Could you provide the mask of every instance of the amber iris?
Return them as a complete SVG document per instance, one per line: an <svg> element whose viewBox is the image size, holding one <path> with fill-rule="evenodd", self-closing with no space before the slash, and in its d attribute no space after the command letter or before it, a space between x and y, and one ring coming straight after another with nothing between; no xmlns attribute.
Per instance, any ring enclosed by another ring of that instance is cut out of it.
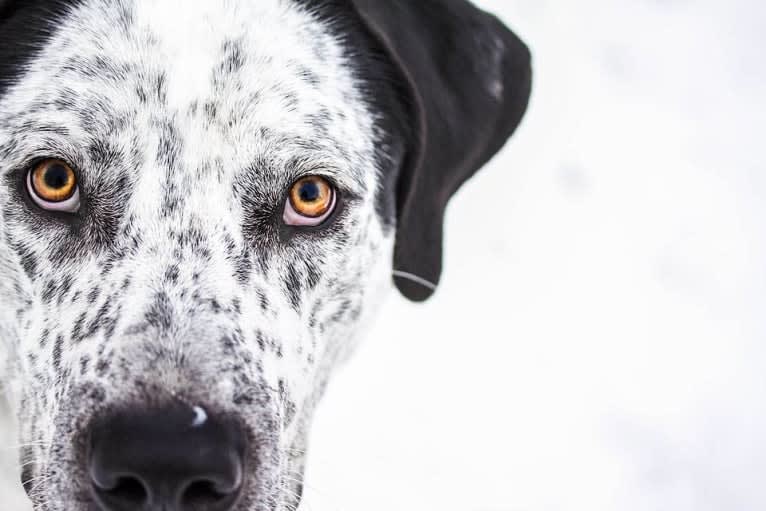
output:
<svg viewBox="0 0 766 511"><path fill-rule="evenodd" d="M313 218L321 217L327 213L333 205L334 199L334 189L324 178L317 176L309 176L296 181L293 185L290 191L290 201L293 208L297 213L303 216Z"/></svg>
<svg viewBox="0 0 766 511"><path fill-rule="evenodd" d="M35 167L31 174L31 183L35 194L41 199L48 202L61 202L71 198L77 188L77 182L75 173L66 163L60 160L53 159L49 159L41 162Z"/></svg>

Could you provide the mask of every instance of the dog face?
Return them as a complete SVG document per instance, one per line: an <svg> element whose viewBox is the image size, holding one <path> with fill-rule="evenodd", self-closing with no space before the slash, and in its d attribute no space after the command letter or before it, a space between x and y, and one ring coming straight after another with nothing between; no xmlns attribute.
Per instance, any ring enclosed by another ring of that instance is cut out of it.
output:
<svg viewBox="0 0 766 511"><path fill-rule="evenodd" d="M293 510L299 502L306 436L312 413L333 368L345 357L394 276L400 291L413 300L427 299L439 278L441 254L441 218L449 196L499 148L520 121L529 95L529 57L523 45L493 18L460 1L394 2L285 1L38 0L0 2L0 188L0 335L10 353L7 379L20 422L25 487L37 509L216 509ZM190 459L196 447L227 453L214 470L211 455ZM135 455L149 444L155 458ZM161 474L149 474L148 464L162 467Z"/></svg>

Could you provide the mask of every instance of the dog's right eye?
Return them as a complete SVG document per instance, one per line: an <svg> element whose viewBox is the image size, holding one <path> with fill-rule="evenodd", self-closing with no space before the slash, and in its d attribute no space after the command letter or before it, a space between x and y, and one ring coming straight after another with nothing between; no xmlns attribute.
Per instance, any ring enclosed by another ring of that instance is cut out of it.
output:
<svg viewBox="0 0 766 511"><path fill-rule="evenodd" d="M322 176L307 176L295 182L291 187L285 207L283 219L288 225L309 227L319 225L329 218L335 208L337 200L335 187Z"/></svg>
<svg viewBox="0 0 766 511"><path fill-rule="evenodd" d="M38 163L27 175L27 186L30 196L37 205L46 210L71 213L78 212L80 205L80 197L76 174L70 166L62 160L54 159L47 159Z"/></svg>

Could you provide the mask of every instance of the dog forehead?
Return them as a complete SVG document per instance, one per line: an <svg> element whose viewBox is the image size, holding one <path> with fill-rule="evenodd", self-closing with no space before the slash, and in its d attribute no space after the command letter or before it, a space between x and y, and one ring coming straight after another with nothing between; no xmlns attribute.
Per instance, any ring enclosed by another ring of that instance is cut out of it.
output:
<svg viewBox="0 0 766 511"><path fill-rule="evenodd" d="M168 107L182 111L210 98L239 107L239 115L255 123L276 128L282 123L319 114L329 115L328 110L352 115L359 102L352 101L357 95L340 43L327 26L299 3L281 0L197 0L169 1L133 0L133 14L127 17L128 36L109 52L116 56L135 53L136 46L145 66L155 65L167 74L166 92ZM111 31L108 25L101 36L109 37ZM117 8L116 15L126 18ZM95 16L103 15L98 7Z"/></svg>
<svg viewBox="0 0 766 511"><path fill-rule="evenodd" d="M173 136L183 140L187 159L220 159L228 170L241 169L259 157L279 162L295 159L296 149L318 161L334 161L339 180L357 180L357 189L373 183L369 154L373 149L373 121L360 92L340 37L317 15L300 2L277 0L165 0L83 0L73 3L51 28L54 35L26 66L0 104L6 118L21 118L46 109L48 117L56 109L58 122L87 110L88 119L100 118L101 131L84 125L79 135L85 139L115 134L113 119L124 111L144 122L134 127L134 139L147 136L146 121L156 127L159 116L173 125ZM152 141L135 140L145 146ZM30 109L30 103L43 107Z"/></svg>

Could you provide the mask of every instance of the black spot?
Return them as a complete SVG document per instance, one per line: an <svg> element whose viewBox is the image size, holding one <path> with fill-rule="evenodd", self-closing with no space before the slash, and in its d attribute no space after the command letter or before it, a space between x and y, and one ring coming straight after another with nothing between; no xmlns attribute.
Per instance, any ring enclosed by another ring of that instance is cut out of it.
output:
<svg viewBox="0 0 766 511"><path fill-rule="evenodd" d="M236 255L237 251L237 246L231 234L227 233L224 237L224 243L226 251L228 258L232 258Z"/></svg>
<svg viewBox="0 0 766 511"><path fill-rule="evenodd" d="M110 363L108 358L104 357L97 362L96 369L98 376L103 377L110 368Z"/></svg>
<svg viewBox="0 0 766 511"><path fill-rule="evenodd" d="M58 292L59 290L58 297L58 303L62 304L66 295L71 289L73 282L73 277L67 273L63 278L59 287Z"/></svg>
<svg viewBox="0 0 766 511"><path fill-rule="evenodd" d="M298 64L298 72L300 77L311 86L316 87L320 85L321 79L319 75L309 68L301 64Z"/></svg>
<svg viewBox="0 0 766 511"><path fill-rule="evenodd" d="M101 387L93 387L90 391L88 396L90 400L96 403L101 403L106 399L106 395L105 390Z"/></svg>
<svg viewBox="0 0 766 511"><path fill-rule="evenodd" d="M229 40L224 42L223 48L224 58L221 66L221 70L226 73L234 73L240 70L244 66L246 57L240 41L233 41Z"/></svg>
<svg viewBox="0 0 766 511"><path fill-rule="evenodd" d="M87 373L89 366L90 361L90 357L88 355L84 355L80 360L80 373L81 375L85 375Z"/></svg>
<svg viewBox="0 0 766 511"><path fill-rule="evenodd" d="M264 336L262 332L257 332L256 335L256 341L260 350L261 351L265 351L266 347L266 341Z"/></svg>
<svg viewBox="0 0 766 511"><path fill-rule="evenodd" d="M159 141L157 151L157 161L167 169L175 169L181 152L182 138L174 123L168 120L159 121ZM167 177L176 177L170 175Z"/></svg>
<svg viewBox="0 0 766 511"><path fill-rule="evenodd" d="M239 406L246 405L252 405L253 403L253 399L250 395L246 394L237 394L233 400L234 404Z"/></svg>
<svg viewBox="0 0 766 511"><path fill-rule="evenodd" d="M62 335L58 335L55 341L52 354L52 361L54 370L57 372L60 370L63 347L64 339Z"/></svg>
<svg viewBox="0 0 766 511"><path fill-rule="evenodd" d="M172 309L171 302L168 296L165 292L158 292L155 296L154 300L145 314L145 319L147 324L152 327L157 328L162 332L168 331L172 325Z"/></svg>
<svg viewBox="0 0 766 511"><path fill-rule="evenodd" d="M50 333L50 329L46 328L42 331L41 336L39 342L39 348L43 349L44 348L45 348L49 339Z"/></svg>
<svg viewBox="0 0 766 511"><path fill-rule="evenodd" d="M204 104L203 110L205 117L206 122L213 124L212 123L216 120L218 112L218 106L215 102L209 101Z"/></svg>
<svg viewBox="0 0 766 511"><path fill-rule="evenodd" d="M117 322L117 318L114 316L107 316L102 321L104 329L104 339L108 342L112 337L116 328ZM120 309L118 308L118 315Z"/></svg>
<svg viewBox="0 0 766 511"><path fill-rule="evenodd" d="M82 331L86 318L88 312L83 312L78 317L73 326L71 334L72 342L77 343L84 338Z"/></svg>
<svg viewBox="0 0 766 511"><path fill-rule="evenodd" d="M38 263L36 255L26 247L22 245L16 245L14 248L19 256L24 272L32 279L36 277Z"/></svg>
<svg viewBox="0 0 766 511"><path fill-rule="evenodd" d="M230 353L233 352L233 351L235 347L235 343L233 339L229 336L225 336L220 340L221 344L225 350L226 351Z"/></svg>
<svg viewBox="0 0 766 511"><path fill-rule="evenodd" d="M158 73L154 78L154 91L156 95L157 100L162 104L166 103L167 99L167 79L165 73Z"/></svg>
<svg viewBox="0 0 766 511"><path fill-rule="evenodd" d="M247 284L251 276L253 266L250 252L247 249L243 249L241 253L235 258L235 276L240 284Z"/></svg>
<svg viewBox="0 0 766 511"><path fill-rule="evenodd" d="M50 303L52 300L57 288L56 282L53 280L49 280L45 283L41 297L44 303Z"/></svg>
<svg viewBox="0 0 766 511"><path fill-rule="evenodd" d="M177 283L179 276L179 269L178 265L173 264L167 268L164 277L165 281L169 283L173 284Z"/></svg>
<svg viewBox="0 0 766 511"><path fill-rule="evenodd" d="M321 273L317 265L312 262L307 262L305 270L306 282L308 289L314 289L318 285L321 279Z"/></svg>
<svg viewBox="0 0 766 511"><path fill-rule="evenodd" d="M141 82L135 86L135 93L138 98L140 104L145 105L148 101L148 93L143 84Z"/></svg>
<svg viewBox="0 0 766 511"><path fill-rule="evenodd" d="M299 274L294 265L290 265L287 270L287 273L284 278L283 282L293 308L297 310L299 308L301 301L301 297L303 289L302 286L302 282Z"/></svg>
<svg viewBox="0 0 766 511"><path fill-rule="evenodd" d="M297 94L292 91L282 91L283 100L284 102L283 107L288 111L293 111L297 109L299 102Z"/></svg>
<svg viewBox="0 0 766 511"><path fill-rule="evenodd" d="M89 304L93 304L98 298L100 294L100 288L98 287L93 287L89 293L88 292L87 300Z"/></svg>
<svg viewBox="0 0 766 511"><path fill-rule="evenodd" d="M113 169L119 162L127 160L125 154L121 148L111 143L100 138L97 138L92 141L88 147L88 154L91 160L92 164L106 168Z"/></svg>
<svg viewBox="0 0 766 511"><path fill-rule="evenodd" d="M257 290L257 296L258 296L261 309L264 312L268 310L270 306L270 303L268 298L265 292L261 290Z"/></svg>

